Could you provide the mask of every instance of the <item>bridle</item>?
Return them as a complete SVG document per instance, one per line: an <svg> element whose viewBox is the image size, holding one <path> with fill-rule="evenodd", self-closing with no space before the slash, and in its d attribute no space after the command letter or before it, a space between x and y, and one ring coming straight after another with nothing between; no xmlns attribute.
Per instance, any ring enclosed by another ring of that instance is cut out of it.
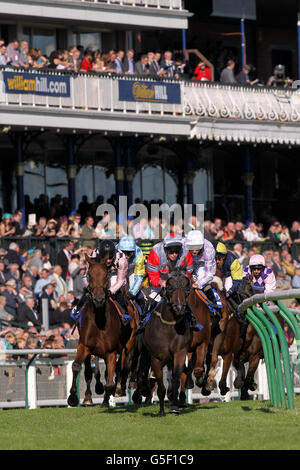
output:
<svg viewBox="0 0 300 470"><path fill-rule="evenodd" d="M173 308L175 304L172 302L171 298L173 294L176 290L181 290L185 293L185 298L186 300L189 295L191 287L189 277L185 274L175 272L177 273L171 273L167 281L165 289L164 296L168 304ZM183 278L187 279L188 281L188 285L184 287L182 286L182 282ZM168 282L171 278L173 281L173 285L168 285Z"/></svg>
<svg viewBox="0 0 300 470"><path fill-rule="evenodd" d="M94 291L95 289L99 288L103 289L104 293L104 301L106 301L109 297L108 286L100 285L102 284L98 284L92 287L89 284L86 289L86 294L87 296L94 304L97 303L97 300L95 296ZM90 273L88 271L87 275L88 279L90 277Z"/></svg>

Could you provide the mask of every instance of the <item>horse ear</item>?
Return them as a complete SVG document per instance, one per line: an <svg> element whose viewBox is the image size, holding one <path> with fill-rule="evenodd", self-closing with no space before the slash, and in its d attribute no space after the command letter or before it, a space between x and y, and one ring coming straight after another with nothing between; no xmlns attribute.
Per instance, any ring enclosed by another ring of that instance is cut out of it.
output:
<svg viewBox="0 0 300 470"><path fill-rule="evenodd" d="M91 258L90 255L89 257L87 253L85 253L85 259L89 265L94 264L95 264L95 262L96 258Z"/></svg>

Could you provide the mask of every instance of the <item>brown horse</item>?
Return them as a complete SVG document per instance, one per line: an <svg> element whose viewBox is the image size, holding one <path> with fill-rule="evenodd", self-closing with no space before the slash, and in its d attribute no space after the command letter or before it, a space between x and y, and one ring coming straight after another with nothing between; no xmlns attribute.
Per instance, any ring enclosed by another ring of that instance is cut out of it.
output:
<svg viewBox="0 0 300 470"><path fill-rule="evenodd" d="M151 391L148 380L149 368L151 367L158 385L157 393L159 398L160 407L159 416L165 416L164 407L164 400L166 392L163 380L163 369L165 365L171 367L172 373L172 384L169 396L171 401L170 410L171 413L179 413L178 398L178 392L180 384L180 379L185 363L186 356L192 339L192 334L186 313L187 305L186 307L187 299L190 293L191 286L189 278L181 268L178 268L169 273L166 283L165 293L163 296L163 302L152 313L150 318L145 328L142 339L143 343L139 367L137 375L137 388L133 397L134 401L141 395L151 396Z"/></svg>
<svg viewBox="0 0 300 470"><path fill-rule="evenodd" d="M87 387L85 394L85 403L91 403L91 391L90 386L92 378L90 366L90 356L93 355L104 359L106 366L106 383L104 387L104 397L102 406L108 407L110 395L114 394L116 387L114 381L117 359L117 355L122 355L122 351L127 344L130 336L130 331L125 334L121 324L120 315L116 304L108 296L109 279L106 264L107 257L99 262L91 258L85 257L89 265L88 272L88 300L82 311L82 317L79 340L76 357L72 365L73 379L68 400L69 406L78 406L79 400L77 393L77 377L83 363L86 367L85 376Z"/></svg>

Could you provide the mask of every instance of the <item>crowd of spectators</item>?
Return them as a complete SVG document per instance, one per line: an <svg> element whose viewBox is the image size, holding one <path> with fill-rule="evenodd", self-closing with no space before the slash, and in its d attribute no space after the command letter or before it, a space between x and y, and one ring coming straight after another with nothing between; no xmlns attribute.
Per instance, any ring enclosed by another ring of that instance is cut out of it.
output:
<svg viewBox="0 0 300 470"><path fill-rule="evenodd" d="M137 55L132 48L126 51L121 49L103 52L99 50L85 49L81 46L73 45L64 50L54 50L47 56L40 48L30 48L28 41L15 39L6 46L5 41L0 39L0 66L12 66L17 68L34 69L49 69L64 70L76 72L93 72L132 75L141 77L164 78L178 79L182 78L200 81L209 81L213 80L212 68L213 64L204 58L195 66L181 54L170 51L149 51ZM227 84L235 83L245 85L253 85L259 82L258 78L250 77L256 71L252 65L246 64L237 71L239 67L234 58L228 58L221 70L216 69L214 80L218 80L222 83ZM266 82L266 86L274 86L285 85L286 79L279 79L280 68L275 67L273 74Z"/></svg>

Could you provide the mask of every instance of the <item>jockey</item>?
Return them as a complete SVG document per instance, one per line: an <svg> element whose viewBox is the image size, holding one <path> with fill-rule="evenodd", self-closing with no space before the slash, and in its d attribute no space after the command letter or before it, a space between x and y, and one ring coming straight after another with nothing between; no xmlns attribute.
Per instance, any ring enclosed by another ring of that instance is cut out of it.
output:
<svg viewBox="0 0 300 470"><path fill-rule="evenodd" d="M120 293L120 289L126 286L126 279L128 268L128 262L124 254L120 250L116 249L115 245L112 240L100 240L97 248L90 255L91 258L97 258L100 260L107 256L106 265L110 281L110 285L108 291L108 296L116 296ZM75 307L71 310L71 316L74 318L80 311L87 299L86 294L86 289L88 286L88 282L87 278L88 266L85 273L83 276L83 281L85 288L85 292ZM122 321L124 325L128 323L123 316Z"/></svg>
<svg viewBox="0 0 300 470"><path fill-rule="evenodd" d="M270 292L276 290L276 279L273 271L270 267L266 266L265 259L262 255L256 254L250 257L249 265L244 268L243 277L251 277L253 287L256 293Z"/></svg>
<svg viewBox="0 0 300 470"><path fill-rule="evenodd" d="M221 271L222 275L222 279L224 279L225 296L235 299L236 293L241 285L242 280L243 276L242 268L238 260L234 254L230 251L228 251L226 246L223 243L219 242L216 245L216 260L217 266Z"/></svg>
<svg viewBox="0 0 300 470"><path fill-rule="evenodd" d="M186 271L189 278L191 276L193 269L193 260L191 255L185 246L184 241L180 236L167 235L163 241L156 244L151 250L147 260L146 269L149 279L149 283L151 288L151 292L149 295L149 302L146 311L137 328L137 333L140 333L144 328L144 318L150 308L155 306L161 299L160 293L162 288L166 287L166 282L169 271L169 262L174 269L186 265ZM199 331L195 317L191 313L190 317L192 329Z"/></svg>
<svg viewBox="0 0 300 470"><path fill-rule="evenodd" d="M131 237L123 237L116 248L123 252L128 262L127 280L129 287L129 297L136 297L140 291L141 286L145 275L145 261L143 253L141 249L136 245L135 240Z"/></svg>
<svg viewBox="0 0 300 470"><path fill-rule="evenodd" d="M215 250L211 242L205 239L201 231L195 230L191 230L188 234L185 240L185 244L193 259L193 273L192 277L194 282L193 287L203 290L208 299L214 304L216 304L216 299L210 283L212 282L216 272L216 267Z"/></svg>

